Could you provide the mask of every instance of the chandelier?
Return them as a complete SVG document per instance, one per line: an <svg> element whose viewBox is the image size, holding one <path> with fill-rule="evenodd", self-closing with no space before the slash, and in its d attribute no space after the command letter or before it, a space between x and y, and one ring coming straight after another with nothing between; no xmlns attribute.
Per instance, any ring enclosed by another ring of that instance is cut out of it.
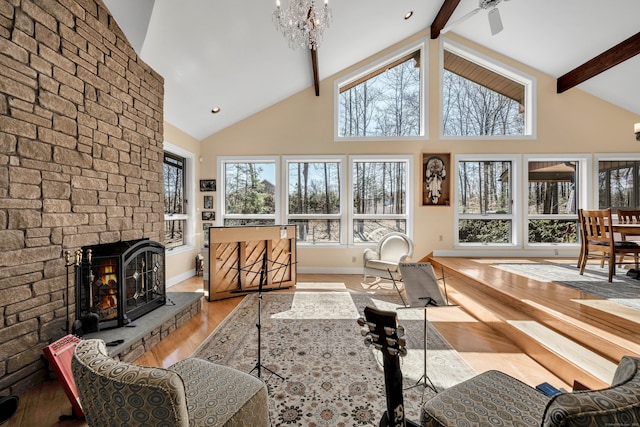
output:
<svg viewBox="0 0 640 427"><path fill-rule="evenodd" d="M290 0L288 7L281 9L280 4L280 0L276 0L276 9L273 14L273 20L277 30L281 32L288 42L289 47L294 50L300 47L316 50L321 42L323 31L329 26L331 19L331 11L328 6L328 0L325 0L323 9L319 11L316 9L314 0Z"/></svg>

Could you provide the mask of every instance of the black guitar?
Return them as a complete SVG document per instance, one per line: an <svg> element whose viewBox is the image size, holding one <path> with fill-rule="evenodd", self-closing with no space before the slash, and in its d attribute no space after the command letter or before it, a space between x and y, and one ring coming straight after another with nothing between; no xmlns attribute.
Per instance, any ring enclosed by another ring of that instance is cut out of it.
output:
<svg viewBox="0 0 640 427"><path fill-rule="evenodd" d="M364 327L362 334L365 338L365 345L372 345L382 352L384 372L387 409L380 420L379 427L420 427L416 423L406 420L403 401L402 372L400 367L399 358L407 354L406 343L404 337L404 328L398 325L396 312L381 310L367 306L364 310L365 318L358 318L358 324Z"/></svg>

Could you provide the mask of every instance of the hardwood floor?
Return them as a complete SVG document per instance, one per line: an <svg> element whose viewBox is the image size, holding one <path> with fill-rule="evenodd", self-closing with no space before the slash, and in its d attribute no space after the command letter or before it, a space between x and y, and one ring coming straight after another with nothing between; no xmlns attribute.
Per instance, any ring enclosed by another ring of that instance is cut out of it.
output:
<svg viewBox="0 0 640 427"><path fill-rule="evenodd" d="M428 318L447 340L478 373L491 369L499 369L533 386L546 381L557 387L571 389L569 385L525 353L509 339L471 315L460 306L448 307L433 307L428 309ZM204 302L202 311L138 359L136 363L145 365L166 367L189 356L198 346L234 308L241 301L240 297L210 303ZM22 395L18 411L6 425L11 426L86 426L82 420L69 420L59 421L59 415L70 414L70 403L56 380L46 382ZM345 284L350 291L375 292L377 288L391 289L391 284L384 283L368 288L361 285L361 275L328 275L298 274L298 283L315 282L340 282ZM196 291L202 288L202 277L193 277L169 289L170 292L181 291ZM563 304L558 298L558 291L549 286L536 290L542 304L546 303ZM472 275L480 276L484 275L482 264L468 264L461 260L457 267ZM531 288L539 285L528 279L518 279L519 286ZM504 276L500 279L493 277L491 281L506 280Z"/></svg>

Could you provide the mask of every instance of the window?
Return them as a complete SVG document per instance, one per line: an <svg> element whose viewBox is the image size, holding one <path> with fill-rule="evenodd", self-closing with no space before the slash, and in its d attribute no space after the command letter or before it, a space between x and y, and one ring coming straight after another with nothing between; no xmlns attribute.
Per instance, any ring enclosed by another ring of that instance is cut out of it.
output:
<svg viewBox="0 0 640 427"><path fill-rule="evenodd" d="M352 239L353 243L370 242L376 242L383 236L390 232L396 231L411 235L410 224L410 215L412 203L410 196L413 192L411 187L413 158L409 157L385 157L371 156L351 159L352 223Z"/></svg>
<svg viewBox="0 0 640 427"><path fill-rule="evenodd" d="M185 159L181 157L164 152L164 203L165 225L165 238L164 243L166 248L172 248L184 245L184 234L186 227L186 223L184 191L185 184L184 175Z"/></svg>
<svg viewBox="0 0 640 427"><path fill-rule="evenodd" d="M558 159L530 158L527 163L527 195L528 199L527 220L527 241L532 244L549 244L578 243L578 223L577 212L580 205L580 195L584 178L581 173L581 160L576 158Z"/></svg>
<svg viewBox="0 0 640 427"><path fill-rule="evenodd" d="M164 146L163 166L164 208L164 244L166 249L172 251L177 248L191 249L194 244L195 234L194 207L189 204L188 200L193 198L194 188L189 183L195 181L195 174L192 167L194 154L165 141Z"/></svg>
<svg viewBox="0 0 640 427"><path fill-rule="evenodd" d="M456 161L457 188L456 193L457 219L457 243L463 245L467 244L500 245L512 245L516 243L515 213L513 207L513 197L514 179L516 175L514 171L515 160L508 158L466 158L459 156Z"/></svg>
<svg viewBox="0 0 640 427"><path fill-rule="evenodd" d="M474 53L448 40L443 42L442 97L442 137L463 137L528 136L533 134L533 105L534 79L480 55Z"/></svg>
<svg viewBox="0 0 640 427"><path fill-rule="evenodd" d="M258 225L275 225L278 212L278 188L276 162L275 158L247 159L231 159L219 158L218 169L221 173L222 190L221 207L223 226Z"/></svg>
<svg viewBox="0 0 640 427"><path fill-rule="evenodd" d="M640 206L640 185L638 185L640 177L640 158L633 159L629 159L629 155L626 160L621 158L617 159L600 159L598 162L598 202L599 208L603 209L611 207L614 211L618 209L635 209Z"/></svg>
<svg viewBox="0 0 640 427"><path fill-rule="evenodd" d="M425 44L421 42L341 81L336 81L336 139L356 139L377 138L394 139L415 138L425 135L424 125L425 97L424 83L425 79Z"/></svg>
<svg viewBox="0 0 640 427"><path fill-rule="evenodd" d="M312 159L301 159L285 158L287 178L287 223L297 226L297 239L298 243L315 244L329 243L338 244L343 241L344 227L342 215L344 211L342 193L344 160L340 158Z"/></svg>

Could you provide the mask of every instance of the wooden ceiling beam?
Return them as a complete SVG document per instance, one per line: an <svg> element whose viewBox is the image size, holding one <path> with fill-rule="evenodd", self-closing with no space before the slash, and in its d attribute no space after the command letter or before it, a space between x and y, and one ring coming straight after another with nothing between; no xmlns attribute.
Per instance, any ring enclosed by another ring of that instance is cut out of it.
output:
<svg viewBox="0 0 640 427"><path fill-rule="evenodd" d="M431 39L436 39L440 36L440 31L444 28L460 2L460 0L445 0L438 13L433 21L430 26L431 30Z"/></svg>
<svg viewBox="0 0 640 427"><path fill-rule="evenodd" d="M640 32L595 57L576 68L570 71L557 79L557 94L561 93L576 86L581 83L639 54L640 54Z"/></svg>
<svg viewBox="0 0 640 427"><path fill-rule="evenodd" d="M315 93L316 96L319 96L319 82L318 63L317 50L313 49L310 49L311 53L311 56L313 72L314 83Z"/></svg>

